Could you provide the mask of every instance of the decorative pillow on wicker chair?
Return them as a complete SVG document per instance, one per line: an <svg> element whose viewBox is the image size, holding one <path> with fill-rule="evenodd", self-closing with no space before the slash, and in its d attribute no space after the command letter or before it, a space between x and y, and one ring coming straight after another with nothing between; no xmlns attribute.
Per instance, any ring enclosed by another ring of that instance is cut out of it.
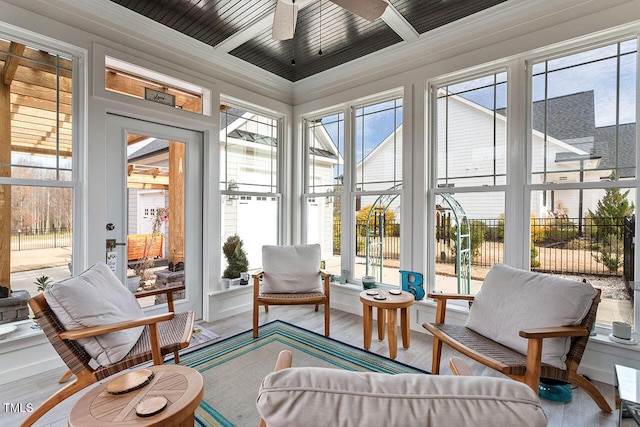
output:
<svg viewBox="0 0 640 427"><path fill-rule="evenodd" d="M526 355L528 340L519 336L521 329L579 325L587 314L597 291L588 283L569 280L549 275L516 269L502 264L495 264L488 273L472 305L466 326L480 334ZM543 340L542 362L561 369L566 369L565 362L571 338L548 338Z"/></svg>
<svg viewBox="0 0 640 427"><path fill-rule="evenodd" d="M319 243L309 245L296 245L276 246L266 245L262 247L262 266L264 274L260 293L301 293L322 292L320 277L321 250Z"/></svg>
<svg viewBox="0 0 640 427"><path fill-rule="evenodd" d="M79 275L54 284L45 290L44 297L52 310L63 325L68 330L73 330L96 326L101 326L118 322L143 318L144 313L133 295L118 279L105 263L97 263ZM104 367L120 361L128 353L138 340L143 331L143 327L138 327L78 340L88 354Z"/></svg>

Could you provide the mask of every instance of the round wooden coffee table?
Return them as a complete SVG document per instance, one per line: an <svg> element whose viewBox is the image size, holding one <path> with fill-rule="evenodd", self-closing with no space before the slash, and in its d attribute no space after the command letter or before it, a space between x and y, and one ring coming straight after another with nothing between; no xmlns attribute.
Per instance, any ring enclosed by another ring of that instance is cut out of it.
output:
<svg viewBox="0 0 640 427"><path fill-rule="evenodd" d="M194 413L202 400L203 392L203 379L199 372L191 368L178 365L160 365L146 368L154 372L154 376L150 383L136 390L123 394L112 395L106 391L108 380L88 392L75 404L70 413L68 425L72 427L86 426L177 426L181 427L194 426ZM167 407L157 414L147 417L139 417L136 413L136 406L146 398L156 397L161 396L167 399Z"/></svg>
<svg viewBox="0 0 640 427"><path fill-rule="evenodd" d="M388 330L388 342L390 358L395 359L397 356L397 309L401 310L401 329L403 348L409 348L410 344L409 311L409 307L415 302L415 297L410 293L402 291L399 295L390 294L386 289L375 288L362 291L360 294L360 300L363 305L363 325L364 347L367 351L371 345L371 341L373 317L372 308L377 307L378 327L378 338L384 341L385 331L385 323ZM379 293L376 295L369 295L375 292Z"/></svg>

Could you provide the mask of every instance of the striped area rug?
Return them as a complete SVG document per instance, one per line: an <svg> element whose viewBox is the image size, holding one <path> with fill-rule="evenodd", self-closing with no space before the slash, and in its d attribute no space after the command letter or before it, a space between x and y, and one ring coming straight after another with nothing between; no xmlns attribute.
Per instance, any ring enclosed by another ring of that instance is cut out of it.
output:
<svg viewBox="0 0 640 427"><path fill-rule="evenodd" d="M260 327L259 338L254 339L250 330L195 350L181 356L180 364L196 369L203 375L205 388L203 401L196 412L196 426L256 426L259 418L255 405L259 386L263 378L273 370L278 353L285 349L291 350L293 357L293 365L298 367L311 366L341 369L390 373L427 373L421 370L410 366L281 321L273 321Z"/></svg>

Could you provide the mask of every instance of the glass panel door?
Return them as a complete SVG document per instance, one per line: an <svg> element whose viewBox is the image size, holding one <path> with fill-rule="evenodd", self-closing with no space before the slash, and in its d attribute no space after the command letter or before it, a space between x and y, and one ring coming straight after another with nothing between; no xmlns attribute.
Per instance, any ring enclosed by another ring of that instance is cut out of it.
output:
<svg viewBox="0 0 640 427"><path fill-rule="evenodd" d="M133 292L182 284L186 285L186 291L176 294L179 303L201 314L202 304L201 268L202 264L201 163L202 137L200 133L113 115L109 115L109 152L106 156L110 173L107 184L108 190L106 259L123 283ZM161 295L140 299L144 307L159 305L166 302L165 296Z"/></svg>

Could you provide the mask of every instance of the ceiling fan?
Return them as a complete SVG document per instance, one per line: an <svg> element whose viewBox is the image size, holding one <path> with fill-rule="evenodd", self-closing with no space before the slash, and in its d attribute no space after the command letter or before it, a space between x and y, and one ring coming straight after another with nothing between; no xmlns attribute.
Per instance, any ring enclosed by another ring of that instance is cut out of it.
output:
<svg viewBox="0 0 640 427"><path fill-rule="evenodd" d="M278 0L276 6L272 31L272 38L276 40L283 40L292 39L294 35L299 5L296 4L296 0ZM388 4L383 0L329 0L334 3L351 12L359 16L372 22L379 18L384 12Z"/></svg>

